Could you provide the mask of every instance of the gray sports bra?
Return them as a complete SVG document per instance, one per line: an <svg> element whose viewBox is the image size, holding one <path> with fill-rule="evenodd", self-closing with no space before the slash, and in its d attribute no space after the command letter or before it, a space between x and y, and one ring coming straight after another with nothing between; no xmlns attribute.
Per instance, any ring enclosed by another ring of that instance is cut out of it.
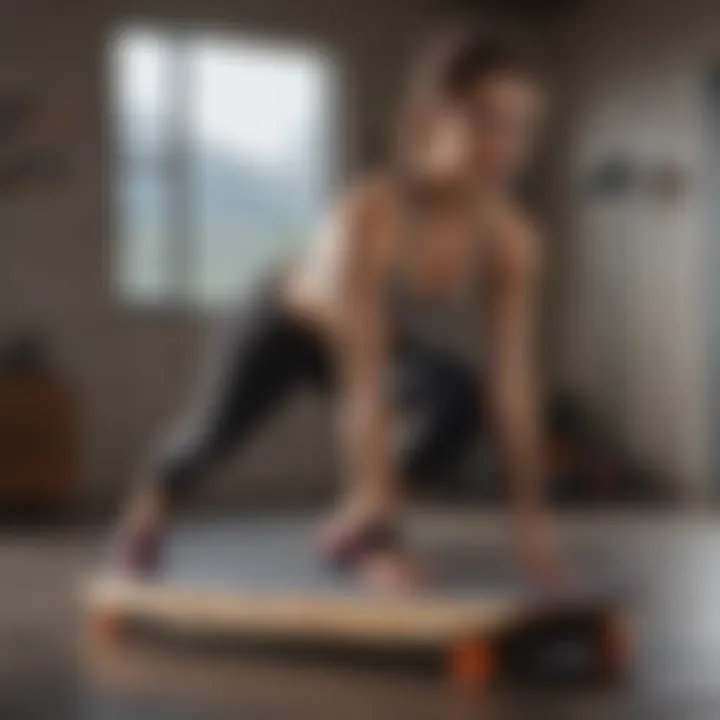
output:
<svg viewBox="0 0 720 720"><path fill-rule="evenodd" d="M402 344L420 344L441 352L447 352L467 361L478 363L482 360L482 330L479 255L476 251L464 281L442 297L434 297L421 292L413 286L409 270L399 269L392 273L388 279L387 294L388 308L394 337ZM404 244L408 253L412 251L412 242L418 237L409 227Z"/></svg>
<svg viewBox="0 0 720 720"><path fill-rule="evenodd" d="M479 274L479 256L468 270L466 282L441 298L429 297L414 286L407 262L388 277L386 296L394 338L403 343L421 344L474 361L480 361L482 352L482 328ZM342 265L344 242L342 215L333 213L325 218L317 233L303 268L303 281L305 290L320 302L332 307L336 301L340 277L338 270ZM403 231L402 251L411 258L422 238L410 220Z"/></svg>

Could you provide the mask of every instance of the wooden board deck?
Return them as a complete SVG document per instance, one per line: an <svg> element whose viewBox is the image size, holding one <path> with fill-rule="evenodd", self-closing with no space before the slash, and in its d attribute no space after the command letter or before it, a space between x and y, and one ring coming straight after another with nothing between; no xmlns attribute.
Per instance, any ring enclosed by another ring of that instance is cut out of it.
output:
<svg viewBox="0 0 720 720"><path fill-rule="evenodd" d="M614 653L619 642L613 634L619 614L618 607L607 599L589 595L560 603L531 598L497 575L488 583L488 574L466 562L456 567L458 577L453 581L451 572L446 572L445 583L423 596L391 597L363 593L346 577L335 575L318 563L306 522L284 521L215 526L201 531L192 531L177 540L169 555L167 575L151 583L111 577L97 577L85 588L84 601L92 627L104 635L118 636L130 625L139 625L185 636L262 639L378 648L437 649L451 658L452 674L476 679L490 672L489 649L518 643L509 639L528 628L528 636L542 627L542 642L564 632L565 618L581 618L593 634L590 642L598 653ZM435 561L447 571L452 569L452 553Z"/></svg>
<svg viewBox="0 0 720 720"><path fill-rule="evenodd" d="M108 578L97 580L90 584L86 598L89 610L156 624L168 628L232 635L281 635L289 638L346 641L377 644L400 644L418 646L448 643L458 638L474 636L507 627L529 614L522 604L505 599L377 598L363 596L285 595L279 592L234 592L162 585Z"/></svg>

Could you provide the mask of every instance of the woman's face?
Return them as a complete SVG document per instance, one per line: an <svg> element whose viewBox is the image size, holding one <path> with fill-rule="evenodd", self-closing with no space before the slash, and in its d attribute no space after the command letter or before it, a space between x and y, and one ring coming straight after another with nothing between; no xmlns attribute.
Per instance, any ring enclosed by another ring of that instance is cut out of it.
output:
<svg viewBox="0 0 720 720"><path fill-rule="evenodd" d="M524 165L531 147L538 116L540 100L538 90L531 80L508 74L497 74L478 80L458 103L437 103L424 113L422 139L418 145L417 168L426 175L442 182L451 182L455 180L470 180L484 187L498 187L510 183Z"/></svg>

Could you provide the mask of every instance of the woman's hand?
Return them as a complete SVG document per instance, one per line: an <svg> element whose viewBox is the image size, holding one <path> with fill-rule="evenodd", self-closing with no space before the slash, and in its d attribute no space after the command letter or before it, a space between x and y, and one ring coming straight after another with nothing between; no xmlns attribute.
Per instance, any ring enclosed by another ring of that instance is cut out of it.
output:
<svg viewBox="0 0 720 720"><path fill-rule="evenodd" d="M514 533L517 552L521 566L532 582L546 588L554 588L565 583L567 579L567 571L564 560L559 549L555 533L548 517L540 510L520 510L514 518Z"/></svg>

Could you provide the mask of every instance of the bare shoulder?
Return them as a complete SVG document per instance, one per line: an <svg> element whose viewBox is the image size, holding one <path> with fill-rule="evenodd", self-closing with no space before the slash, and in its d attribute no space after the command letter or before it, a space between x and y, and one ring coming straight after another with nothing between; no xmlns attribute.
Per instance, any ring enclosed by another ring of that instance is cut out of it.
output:
<svg viewBox="0 0 720 720"><path fill-rule="evenodd" d="M495 209L492 215L489 245L489 270L497 280L531 283L540 275L542 263L542 252L540 231L536 223L524 209L518 205L509 203Z"/></svg>
<svg viewBox="0 0 720 720"><path fill-rule="evenodd" d="M350 255L355 258L363 257L373 265L385 265L394 252L398 213L398 197L397 186L389 173L377 172L362 179L350 187L340 202L340 212L346 232L347 241L351 247Z"/></svg>
<svg viewBox="0 0 720 720"><path fill-rule="evenodd" d="M381 218L387 213L391 212L394 208L397 193L395 184L390 174L378 171L363 177L351 185L341 200L341 204L351 217L356 219L371 220Z"/></svg>

